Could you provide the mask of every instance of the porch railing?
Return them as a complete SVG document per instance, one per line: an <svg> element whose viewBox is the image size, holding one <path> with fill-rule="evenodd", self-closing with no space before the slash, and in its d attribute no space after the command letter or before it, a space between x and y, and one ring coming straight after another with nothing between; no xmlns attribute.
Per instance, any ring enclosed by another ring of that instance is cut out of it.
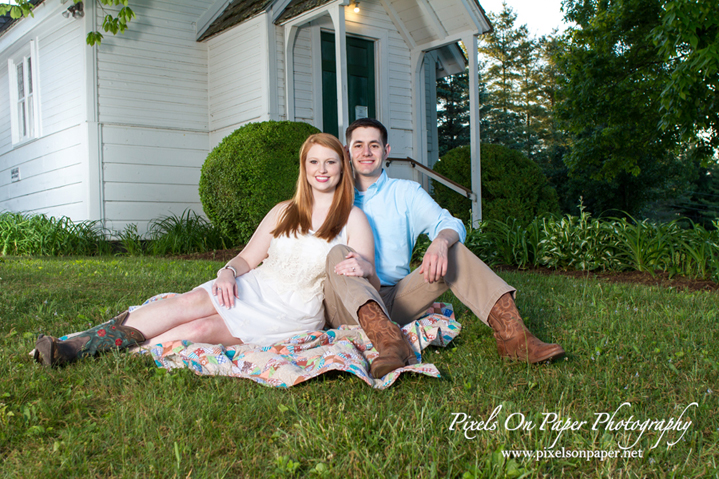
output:
<svg viewBox="0 0 719 479"><path fill-rule="evenodd" d="M408 164L419 172L460 194L473 201L476 201L476 195L472 190L461 185L438 173L422 164L408 157L406 158L387 158L385 166L388 167L393 163Z"/></svg>

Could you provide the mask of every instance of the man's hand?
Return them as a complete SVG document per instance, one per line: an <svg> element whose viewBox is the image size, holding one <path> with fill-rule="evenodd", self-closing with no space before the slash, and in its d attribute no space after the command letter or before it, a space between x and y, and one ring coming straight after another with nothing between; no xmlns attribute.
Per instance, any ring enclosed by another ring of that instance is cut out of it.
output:
<svg viewBox="0 0 719 479"><path fill-rule="evenodd" d="M419 273L424 275L425 282L433 283L442 279L447 274L448 260L448 249L458 241L459 237L455 230L446 229L441 231L427 249L420 268Z"/></svg>

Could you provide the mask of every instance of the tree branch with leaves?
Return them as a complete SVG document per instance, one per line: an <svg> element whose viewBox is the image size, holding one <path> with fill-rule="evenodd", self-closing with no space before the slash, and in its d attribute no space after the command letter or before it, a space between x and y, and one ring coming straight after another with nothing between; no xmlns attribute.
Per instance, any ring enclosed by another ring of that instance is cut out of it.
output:
<svg viewBox="0 0 719 479"><path fill-rule="evenodd" d="M128 27L128 23L137 16L130 7L128 0L90 0L95 2L98 7L103 13L103 19L102 28L105 33L110 33L114 35L118 33L124 33ZM36 6L29 0L17 0L14 4L0 3L0 15L9 15L14 20L29 16L34 17L33 10ZM100 45L105 36L99 31L92 31L87 34L86 41L89 46ZM73 0L74 4L79 4L82 0ZM113 11L115 7L120 7L119 11Z"/></svg>

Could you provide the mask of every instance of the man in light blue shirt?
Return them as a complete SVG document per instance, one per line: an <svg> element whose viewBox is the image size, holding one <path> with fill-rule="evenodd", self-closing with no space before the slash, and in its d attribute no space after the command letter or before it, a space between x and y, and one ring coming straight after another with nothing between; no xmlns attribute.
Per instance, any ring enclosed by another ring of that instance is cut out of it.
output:
<svg viewBox="0 0 719 479"><path fill-rule="evenodd" d="M380 304L384 313L401 326L421 317L435 300L448 289L481 320L493 329L500 357L539 364L565 354L560 345L544 343L534 336L525 326L514 303L514 290L462 244L467 236L462 222L440 207L416 182L388 178L382 167L391 150L387 140L387 130L379 121L365 118L353 122L346 131L347 147L355 172L355 205L364 211L374 232L375 244L375 268L346 246L335 246L328 257L328 278L325 284L326 320L334 327L344 324L363 324L357 313L366 304ZM421 266L414 271L410 271L411 254L418 236L425 233L432 241L423 258ZM378 292L366 279L375 271L382 284Z"/></svg>

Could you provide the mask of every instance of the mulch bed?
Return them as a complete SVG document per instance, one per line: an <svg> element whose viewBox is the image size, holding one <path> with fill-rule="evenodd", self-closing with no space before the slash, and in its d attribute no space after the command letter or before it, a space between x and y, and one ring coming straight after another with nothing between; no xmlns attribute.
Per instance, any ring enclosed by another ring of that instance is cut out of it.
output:
<svg viewBox="0 0 719 479"><path fill-rule="evenodd" d="M649 273L636 271L616 272L609 272L565 271L541 267L526 269L520 269L512 266L498 265L493 268L502 271L529 272L548 275L559 275L577 278L589 278L607 282L639 284L669 288L684 291L710 291L715 292L719 291L719 284L709 280L694 279L682 276L675 276L670 279L668 273L656 272L653 276ZM241 251L243 247L232 248L232 249L173 256L172 258L188 260L202 260L227 261L233 258Z"/></svg>
<svg viewBox="0 0 719 479"><path fill-rule="evenodd" d="M227 262L239 254L245 246L241 246L235 248L223 250L217 250L201 253L194 253L183 255L176 255L172 256L173 259L196 260L221 261Z"/></svg>
<svg viewBox="0 0 719 479"><path fill-rule="evenodd" d="M560 275L575 278L589 278L607 282L622 283L641 284L651 286L657 286L684 291L711 291L715 292L719 291L719 285L711 280L695 279L683 276L675 276L669 279L669 274L664 272L655 272L653 275L647 272L631 271L618 272L584 271L568 271L558 270L542 267L521 270L516 267L500 265L494 268L503 271L531 272L539 274L552 275Z"/></svg>

